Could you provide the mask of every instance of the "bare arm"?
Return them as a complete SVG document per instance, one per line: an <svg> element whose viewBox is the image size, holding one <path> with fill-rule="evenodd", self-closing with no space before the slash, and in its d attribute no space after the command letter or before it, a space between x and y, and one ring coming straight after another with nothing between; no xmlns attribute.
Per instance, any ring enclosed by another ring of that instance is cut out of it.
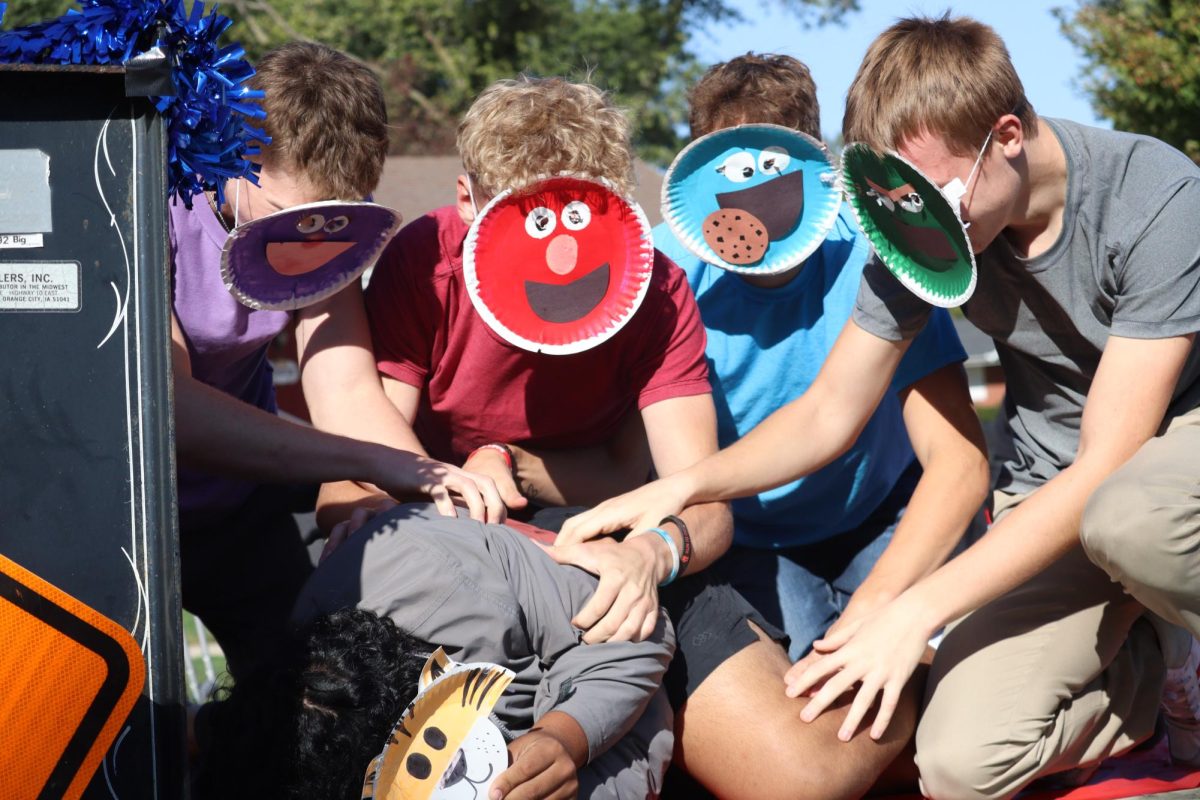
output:
<svg viewBox="0 0 1200 800"><path fill-rule="evenodd" d="M530 499L544 506L593 506L609 498L643 485L651 472L652 462L641 415L631 412L615 435L605 443L590 447L566 449L533 449L505 442L515 458L515 476L510 470L502 455L494 449L479 450L464 463L464 469L492 477L508 507L514 509L524 507Z"/></svg>
<svg viewBox="0 0 1200 800"><path fill-rule="evenodd" d="M817 470L845 452L852 445L890 385L891 378L909 343L884 341L848 321L811 388L800 397L779 409L734 444L695 464L569 520L563 531L564 541L575 542L628 527L638 529L655 525L661 518L697 503L751 496Z"/></svg>
<svg viewBox="0 0 1200 800"><path fill-rule="evenodd" d="M945 561L986 499L989 487L989 466L983 433L970 398L965 372L958 362L936 370L900 393L907 434L924 472L888 545L831 631L853 622L889 601L939 567Z"/></svg>
<svg viewBox="0 0 1200 800"><path fill-rule="evenodd" d="M172 317L172 356L175 378L176 444L181 462L202 469L262 482L317 482L347 478L377 483L393 492L429 491L445 477L441 464L376 444L346 438L289 422L209 386L192 377L190 359L179 323Z"/></svg>
<svg viewBox="0 0 1200 800"><path fill-rule="evenodd" d="M394 500L374 486L357 483L352 480L324 484L321 488L317 504L317 523L322 530L330 531L338 524L349 520L356 509L362 508L372 512L379 511L394 504ZM389 403L408 427L415 445L412 451L422 455L427 455L412 431L411 422L415 415L421 392L418 388L384 376L381 385Z"/></svg>
<svg viewBox="0 0 1200 800"><path fill-rule="evenodd" d="M386 396L377 370L359 284L355 282L328 299L298 312L296 332L303 391L314 425L320 429L366 441L372 441L421 455L426 455L410 425L415 405L415 398L408 416Z"/></svg>

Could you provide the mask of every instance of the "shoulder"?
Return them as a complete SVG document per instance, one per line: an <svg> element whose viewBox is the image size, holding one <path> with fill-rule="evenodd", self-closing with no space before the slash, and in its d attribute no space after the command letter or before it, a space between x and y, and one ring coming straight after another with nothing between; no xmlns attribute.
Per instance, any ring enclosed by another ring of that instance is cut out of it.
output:
<svg viewBox="0 0 1200 800"><path fill-rule="evenodd" d="M435 279L449 274L460 262L462 242L468 228L460 219L455 208L449 206L434 210L412 221L400 230L385 249L374 270L369 286L404 280L409 283Z"/></svg>
<svg viewBox="0 0 1200 800"><path fill-rule="evenodd" d="M1093 127L1067 120L1042 118L1042 122L1056 135L1065 153L1071 168L1079 169L1089 182L1090 193L1123 201L1123 205L1140 205L1145 200L1170 195L1173 186L1200 182L1200 168L1178 149L1156 138L1144 135Z"/></svg>

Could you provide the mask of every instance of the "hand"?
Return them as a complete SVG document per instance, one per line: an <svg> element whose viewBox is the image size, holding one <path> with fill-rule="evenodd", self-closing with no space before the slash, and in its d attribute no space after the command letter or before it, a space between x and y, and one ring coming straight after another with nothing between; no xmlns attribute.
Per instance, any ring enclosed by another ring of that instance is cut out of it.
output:
<svg viewBox="0 0 1200 800"><path fill-rule="evenodd" d="M506 508L492 479L484 475L475 474L459 468L405 451L389 449L384 463L374 471L383 479L374 479L373 483L388 494L397 497L414 492L429 496L442 515L453 517L457 515L453 495L457 496L468 508L471 518L480 522L501 523L506 519Z"/></svg>
<svg viewBox="0 0 1200 800"><path fill-rule="evenodd" d="M572 545L625 529L642 530L657 526L665 516L679 514L688 503L690 493L683 478L678 474L652 482L632 491L605 501L594 508L567 520L559 534L557 541L558 546Z"/></svg>
<svg viewBox="0 0 1200 800"><path fill-rule="evenodd" d="M508 747L511 759L511 766L496 778L489 791L489 800L538 800L545 798L560 800L577 797L578 783L576 766L567 748L558 738L543 730L535 729L515 739Z"/></svg>
<svg viewBox="0 0 1200 800"><path fill-rule="evenodd" d="M319 557L318 565L327 558L356 531L376 515L397 505L396 501L389 497L380 497L370 505L360 505L355 508L348 519L338 523L331 529L327 540Z"/></svg>
<svg viewBox="0 0 1200 800"><path fill-rule="evenodd" d="M923 618L910 594L906 593L861 621L813 643L814 652L792 666L785 676L787 696L797 697L820 685L801 714L803 721L812 722L838 698L861 683L838 734L839 740L849 741L878 695L881 695L880 707L870 731L871 738L878 740L885 733L895 711L903 688L920 661L932 631L912 621Z"/></svg>
<svg viewBox="0 0 1200 800"><path fill-rule="evenodd" d="M492 480L504 505L509 509L520 509L528 506L528 500L521 492L515 481L513 471L502 454L493 448L482 448L475 451L463 465L463 469L475 474L485 476Z"/></svg>
<svg viewBox="0 0 1200 800"><path fill-rule="evenodd" d="M645 534L621 543L609 538L580 544L543 548L558 564L571 564L599 577L599 583L593 595L572 621L573 626L585 631L583 641L590 644L607 641L642 641L652 634L656 626L659 609L657 584L670 573L670 554L657 535Z"/></svg>

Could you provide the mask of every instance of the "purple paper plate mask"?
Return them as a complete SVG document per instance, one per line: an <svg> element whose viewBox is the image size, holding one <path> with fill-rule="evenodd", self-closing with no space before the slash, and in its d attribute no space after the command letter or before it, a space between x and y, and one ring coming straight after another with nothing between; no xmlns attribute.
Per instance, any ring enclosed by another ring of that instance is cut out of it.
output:
<svg viewBox="0 0 1200 800"><path fill-rule="evenodd" d="M402 220L398 212L373 203L320 202L293 207L238 226L225 243L222 258L222 278L229 291L243 304L255 309L293 310L305 307L331 296L355 280L378 259L383 249L399 229Z"/></svg>

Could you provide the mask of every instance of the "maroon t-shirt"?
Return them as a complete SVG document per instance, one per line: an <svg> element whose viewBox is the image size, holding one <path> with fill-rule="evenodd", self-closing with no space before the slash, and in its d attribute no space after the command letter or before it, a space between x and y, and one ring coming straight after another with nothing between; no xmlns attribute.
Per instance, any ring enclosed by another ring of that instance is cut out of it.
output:
<svg viewBox="0 0 1200 800"><path fill-rule="evenodd" d="M710 393L705 355L706 336L696 304L683 272L657 250L650 286L641 307L624 327L604 343L575 355L556 355L528 352L506 342L477 314L466 291L462 268L463 243L468 229L454 207L444 207L414 221L398 233L376 266L365 295L378 369L382 374L422 389L414 430L433 458L461 464L474 448L492 441L547 448L570 448L594 445L611 439L628 413L670 398Z"/></svg>

